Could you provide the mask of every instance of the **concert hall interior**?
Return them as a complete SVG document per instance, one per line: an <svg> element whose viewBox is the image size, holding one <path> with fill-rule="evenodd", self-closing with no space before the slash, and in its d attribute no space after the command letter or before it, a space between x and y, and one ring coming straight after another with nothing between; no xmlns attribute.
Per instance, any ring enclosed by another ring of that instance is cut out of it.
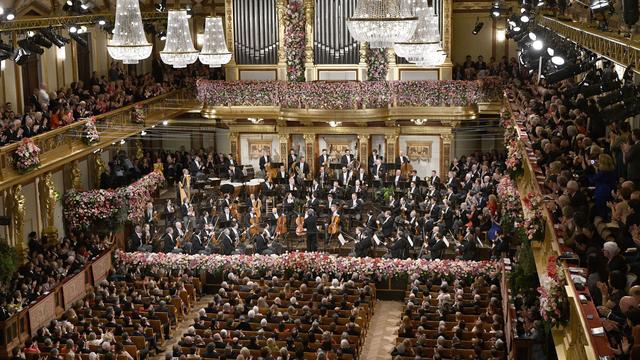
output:
<svg viewBox="0 0 640 360"><path fill-rule="evenodd" d="M640 117L638 0L157 0L0 0L0 360L187 360L191 359L290 360L448 359L457 360L640 360Z"/></svg>

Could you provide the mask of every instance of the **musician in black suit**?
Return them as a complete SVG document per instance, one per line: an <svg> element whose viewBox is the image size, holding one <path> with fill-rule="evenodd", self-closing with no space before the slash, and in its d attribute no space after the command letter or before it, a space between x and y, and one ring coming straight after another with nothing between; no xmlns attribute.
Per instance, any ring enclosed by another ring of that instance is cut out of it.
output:
<svg viewBox="0 0 640 360"><path fill-rule="evenodd" d="M343 156L341 158L341 164L344 166L348 166L346 165L350 164L353 159L353 155L351 154L349 149L345 149L344 152Z"/></svg>
<svg viewBox="0 0 640 360"><path fill-rule="evenodd" d="M417 172L414 168L411 173L411 178L410 176L409 181L412 181L418 183L420 181L420 177L418 175L417 177Z"/></svg>
<svg viewBox="0 0 640 360"><path fill-rule="evenodd" d="M370 230L375 230L377 227L376 221L377 221L376 217L374 216L373 211L370 210L367 214L367 217L365 223L366 228Z"/></svg>
<svg viewBox="0 0 640 360"><path fill-rule="evenodd" d="M391 258L398 259L404 259L408 258L410 245L403 231L398 229L397 236L395 241L389 248Z"/></svg>
<svg viewBox="0 0 640 360"><path fill-rule="evenodd" d="M142 246L143 242L143 236L142 229L140 225L135 225L135 230L131 237L130 246L129 251L136 251Z"/></svg>
<svg viewBox="0 0 640 360"><path fill-rule="evenodd" d="M307 251L317 251L317 218L313 209L308 209L306 213L303 226L307 234Z"/></svg>
<svg viewBox="0 0 640 360"><path fill-rule="evenodd" d="M288 175L285 170L285 166L283 165L281 165L276 175L276 178L280 179L284 179L288 178Z"/></svg>
<svg viewBox="0 0 640 360"><path fill-rule="evenodd" d="M437 174L436 170L432 170L432 176L429 178L428 185L430 185L436 188L436 189L440 187L441 183L441 179L440 178Z"/></svg>
<svg viewBox="0 0 640 360"><path fill-rule="evenodd" d="M351 200L347 203L348 207L352 213L354 215L352 215L356 221L360 221L361 217L360 213L362 209L363 205L363 201L357 197L359 196L355 193L355 192L351 192Z"/></svg>
<svg viewBox="0 0 640 360"><path fill-rule="evenodd" d="M397 169L399 170L396 170L395 175L393 179L393 186L397 188L402 184L405 180L401 173L401 170Z"/></svg>
<svg viewBox="0 0 640 360"><path fill-rule="evenodd" d="M459 251L463 260L475 260L476 256L477 248L475 230L474 228L468 228L468 231L463 240L458 247L458 251Z"/></svg>
<svg viewBox="0 0 640 360"><path fill-rule="evenodd" d="M364 168L362 166L354 177L355 180L359 180L362 185L363 183L363 185L367 183L367 176Z"/></svg>
<svg viewBox="0 0 640 360"><path fill-rule="evenodd" d="M372 245L372 240L369 232L364 230L362 227L357 227L355 232L356 236L356 242L354 246L354 253L356 257L365 257L367 256Z"/></svg>
<svg viewBox="0 0 640 360"><path fill-rule="evenodd" d="M196 156L190 165L190 172L196 176L196 177L199 176L203 175L204 167L204 165L199 156Z"/></svg>
<svg viewBox="0 0 640 360"><path fill-rule="evenodd" d="M194 254L198 254L205 249L203 242L204 237L205 238L206 234L203 230L197 229L191 238L191 253Z"/></svg>
<svg viewBox="0 0 640 360"><path fill-rule="evenodd" d="M171 253L174 249L176 245L176 243L173 235L173 231L174 231L172 227L168 227L167 226L165 236L164 234L163 251L165 253Z"/></svg>
<svg viewBox="0 0 640 360"><path fill-rule="evenodd" d="M234 252L234 247L232 241L230 237L230 232L229 228L225 228L219 238L220 246L220 253L224 255L230 255Z"/></svg>
<svg viewBox="0 0 640 360"><path fill-rule="evenodd" d="M433 245L430 244L430 249L431 259L441 259L444 251L447 248L446 244L443 239L443 235L439 233L435 233L434 238ZM437 227L433 228L436 229ZM453 241L453 239L450 240Z"/></svg>
<svg viewBox="0 0 640 360"><path fill-rule="evenodd" d="M383 158L380 154L379 156L377 149L373 149L372 152L373 153L369 156L368 163L372 170L373 167L376 163L378 159L383 160Z"/></svg>
<svg viewBox="0 0 640 360"><path fill-rule="evenodd" d="M391 236L392 233L394 228L394 222L391 215L391 210L386 210L385 213L384 217L381 222L381 226L382 234L386 237Z"/></svg>
<svg viewBox="0 0 640 360"><path fill-rule="evenodd" d="M343 165L339 180L340 181L340 185L344 187L348 185L351 177L351 171L346 168L348 167L344 166Z"/></svg>
<svg viewBox="0 0 640 360"><path fill-rule="evenodd" d="M405 155L403 151L400 151L398 156L395 161L396 166L399 167L405 164L410 162L408 157L406 156Z"/></svg>
<svg viewBox="0 0 640 360"><path fill-rule="evenodd" d="M310 168L308 162L307 164L304 156L301 156L299 161L298 166L300 170L304 175L305 177L309 174L310 170Z"/></svg>
<svg viewBox="0 0 640 360"><path fill-rule="evenodd" d="M262 233L259 233L253 238L255 246L255 253L258 254L263 254L261 255L267 254L267 251L270 255L273 252L269 251L268 245L267 238L269 234L268 230L265 229Z"/></svg>
<svg viewBox="0 0 640 360"><path fill-rule="evenodd" d="M264 172L266 164L272 163L271 162L271 158L266 151L266 150L263 149L262 151L262 155L259 160L259 166L260 170Z"/></svg>
<svg viewBox="0 0 640 360"><path fill-rule="evenodd" d="M415 181L411 181L410 187L408 191L409 195L411 195L411 198L419 202L420 200L420 192Z"/></svg>
<svg viewBox="0 0 640 360"><path fill-rule="evenodd" d="M317 214L319 211L320 202L318 198L317 199L316 194L315 192L311 192L311 196L307 196L307 208L314 209L314 210Z"/></svg>
<svg viewBox="0 0 640 360"><path fill-rule="evenodd" d="M317 177L318 183L320 183L322 187L326 186L328 181L329 181L328 176L328 174L324 166L320 166L319 172Z"/></svg>
<svg viewBox="0 0 640 360"><path fill-rule="evenodd" d="M385 177L385 174L386 170L382 162L381 158L379 158L375 163L372 168L372 175L373 179L377 184L381 184Z"/></svg>
<svg viewBox="0 0 640 360"><path fill-rule="evenodd" d="M318 161L317 166L321 166L328 165L329 159L329 157L326 149L322 149L321 155L318 157Z"/></svg>
<svg viewBox="0 0 640 360"><path fill-rule="evenodd" d="M447 229L451 229L453 228L454 216L455 215L453 210L449 205L449 201L445 200L442 202L444 203L444 207L441 212L441 215L444 221L444 223Z"/></svg>
<svg viewBox="0 0 640 360"><path fill-rule="evenodd" d="M294 150L292 150L294 149L290 150L290 154L288 156L288 164L289 168L292 168L295 162L298 161L298 157Z"/></svg>
<svg viewBox="0 0 640 360"><path fill-rule="evenodd" d="M154 213L153 204L152 202L148 202L146 205L144 217L144 223L146 224L150 224L154 222Z"/></svg>
<svg viewBox="0 0 640 360"><path fill-rule="evenodd" d="M241 167L232 165L229 168L229 179L232 181L238 182L242 182L244 178L244 175L242 171Z"/></svg>

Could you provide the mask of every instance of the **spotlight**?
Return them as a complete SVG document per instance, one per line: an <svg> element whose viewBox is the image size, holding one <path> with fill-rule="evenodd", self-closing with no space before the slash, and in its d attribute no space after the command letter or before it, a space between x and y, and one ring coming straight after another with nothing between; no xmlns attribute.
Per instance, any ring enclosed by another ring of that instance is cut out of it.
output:
<svg viewBox="0 0 640 360"><path fill-rule="evenodd" d="M66 3L66 5L71 6L73 6L73 1L71 0L67 0Z"/></svg>
<svg viewBox="0 0 640 360"><path fill-rule="evenodd" d="M513 29L514 33L515 31L516 33L521 31L521 28L519 26L515 26Z"/></svg>
<svg viewBox="0 0 640 360"><path fill-rule="evenodd" d="M43 49L33 42L31 38L26 38L18 41L18 45L22 48L31 51L29 52L40 54L40 55L44 53L44 49Z"/></svg>
<svg viewBox="0 0 640 360"><path fill-rule="evenodd" d="M104 26L106 24L106 20L104 18L100 18L97 20L97 24L100 26Z"/></svg>
<svg viewBox="0 0 640 360"><path fill-rule="evenodd" d="M192 17L193 13L193 11L191 7L189 5L186 9L187 14L187 18L190 19Z"/></svg>
<svg viewBox="0 0 640 360"><path fill-rule="evenodd" d="M14 48L9 44L4 43L0 38L0 50L1 50L5 52L12 53L14 52Z"/></svg>
<svg viewBox="0 0 640 360"><path fill-rule="evenodd" d="M588 7L592 10L604 10L610 6L610 2L607 0L592 0L590 6Z"/></svg>
<svg viewBox="0 0 640 360"><path fill-rule="evenodd" d="M167 126L169 124L168 120L163 120L162 123L163 126Z"/></svg>
<svg viewBox="0 0 640 360"><path fill-rule="evenodd" d="M534 33L533 32L529 32L528 36L531 41L535 41L537 39L537 35Z"/></svg>
<svg viewBox="0 0 640 360"><path fill-rule="evenodd" d="M125 139L122 139L120 142L121 145L124 145L126 141Z"/></svg>
<svg viewBox="0 0 640 360"><path fill-rule="evenodd" d="M52 47L53 43L41 34L39 33L37 34L35 34L32 38L34 43L40 46L44 47L48 49Z"/></svg>
<svg viewBox="0 0 640 360"><path fill-rule="evenodd" d="M161 41L165 41L166 39L166 33L165 31L161 31L157 33L157 36Z"/></svg>
<svg viewBox="0 0 640 360"><path fill-rule="evenodd" d="M532 44L532 48L535 50L539 51L543 49L544 45L544 43L540 40L535 40Z"/></svg>
<svg viewBox="0 0 640 360"><path fill-rule="evenodd" d="M74 33L73 33L69 36L74 40L75 40L77 44L83 47L88 47L88 44L86 40L79 35Z"/></svg>
<svg viewBox="0 0 640 360"><path fill-rule="evenodd" d="M162 0L161 2L155 5L155 10L158 12L164 12L166 9L166 0Z"/></svg>
<svg viewBox="0 0 640 360"><path fill-rule="evenodd" d="M476 21L476 23L473 30L472 29L472 34L474 35L478 35L478 34L482 29L484 25L484 23L479 21Z"/></svg>
<svg viewBox="0 0 640 360"><path fill-rule="evenodd" d="M87 32L87 30L88 30L86 26L83 25L81 26L77 29L77 34L81 34Z"/></svg>
<svg viewBox="0 0 640 360"><path fill-rule="evenodd" d="M541 7L545 5L545 1L543 0L539 0L536 2L536 6L539 7Z"/></svg>
<svg viewBox="0 0 640 360"><path fill-rule="evenodd" d="M22 48L19 48L16 52L14 58L13 57L14 62L18 65L24 65L28 59L31 54L31 52L26 49Z"/></svg>
<svg viewBox="0 0 640 360"><path fill-rule="evenodd" d="M54 31L52 27L48 27L50 28L40 29L39 31L47 40L54 44L59 48L66 46L64 45L70 42L70 39L64 37L60 35L55 32Z"/></svg>
<svg viewBox="0 0 640 360"><path fill-rule="evenodd" d="M530 17L529 17L528 13L524 12L526 13L523 13L520 17L520 21L524 23L528 23L530 21Z"/></svg>
<svg viewBox="0 0 640 360"><path fill-rule="evenodd" d="M555 54L555 50L553 48L549 47L548 49L547 47L547 54L551 57L553 57Z"/></svg>
<svg viewBox="0 0 640 360"><path fill-rule="evenodd" d="M555 65L557 66L561 66L565 64L565 60L563 57L559 56L553 56L551 58L551 62Z"/></svg>
<svg viewBox="0 0 640 360"><path fill-rule="evenodd" d="M69 29L69 33L75 34L76 32L77 34L78 29L79 28L75 25L70 25Z"/></svg>
<svg viewBox="0 0 640 360"><path fill-rule="evenodd" d="M90 6L88 4L84 3L80 5L81 9L84 10L88 10Z"/></svg>
<svg viewBox="0 0 640 360"><path fill-rule="evenodd" d="M4 13L4 7L3 9L0 5L0 15L3 15Z"/></svg>
<svg viewBox="0 0 640 360"><path fill-rule="evenodd" d="M141 131L140 135L143 136L147 135L147 132L143 130L144 131Z"/></svg>
<svg viewBox="0 0 640 360"><path fill-rule="evenodd" d="M3 13L4 18L8 21L11 21L15 19L16 17L15 12L14 14L13 10L8 10Z"/></svg>

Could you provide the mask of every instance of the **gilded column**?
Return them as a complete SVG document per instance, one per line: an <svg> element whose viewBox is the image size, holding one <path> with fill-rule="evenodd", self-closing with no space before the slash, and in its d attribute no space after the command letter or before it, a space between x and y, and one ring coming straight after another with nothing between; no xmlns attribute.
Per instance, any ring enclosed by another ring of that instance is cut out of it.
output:
<svg viewBox="0 0 640 360"><path fill-rule="evenodd" d="M303 136L305 143L305 157L310 169L310 174L315 174L316 170L315 165L315 159L314 152L316 138L316 134L304 134Z"/></svg>
<svg viewBox="0 0 640 360"><path fill-rule="evenodd" d="M358 66L359 70L359 80L367 80L367 70L366 57L367 51L369 47L369 43L365 42L361 42L363 43L360 43L359 56L359 62Z"/></svg>
<svg viewBox="0 0 640 360"><path fill-rule="evenodd" d="M387 163L391 163L395 162L396 156L396 151L397 145L398 135L386 135L385 138L385 144L386 151L385 162Z"/></svg>
<svg viewBox="0 0 640 360"><path fill-rule="evenodd" d="M277 79L287 81L286 66L286 56L284 43L285 35L285 24L284 20L287 3L288 0L277 0L276 7L277 7L278 27L279 35L278 58L278 72Z"/></svg>
<svg viewBox="0 0 640 360"><path fill-rule="evenodd" d="M443 9L442 13L443 19L442 18L443 24L442 37L443 49L446 53L447 57L444 63L440 67L440 72L439 76L440 80L452 80L452 68L453 66L451 58L452 52L451 54L452 48L451 41L452 33L451 29L452 19L452 0L443 0Z"/></svg>
<svg viewBox="0 0 640 360"><path fill-rule="evenodd" d="M314 53L314 48L313 44L314 38L314 20L315 4L315 0L304 0L305 19L306 25L306 29L305 64L306 80L311 81L315 80Z"/></svg>
<svg viewBox="0 0 640 360"><path fill-rule="evenodd" d="M287 169L288 171L288 165L287 161L288 155L289 149L288 151L289 145L289 135L287 134L280 134L279 136L280 150L280 162L284 164L286 170Z"/></svg>
<svg viewBox="0 0 640 360"><path fill-rule="evenodd" d="M227 43L227 47L232 55L230 62L224 66L225 70L225 80L237 80L237 65L235 59L234 39L233 22L233 0L225 0L225 38Z"/></svg>
<svg viewBox="0 0 640 360"><path fill-rule="evenodd" d="M58 232L54 222L54 215L56 199L56 192L52 174L48 172L40 179L39 183L40 189L39 188L41 210L43 227L42 233L47 236L47 239L52 243L57 243L58 239Z"/></svg>
<svg viewBox="0 0 640 360"><path fill-rule="evenodd" d="M440 149L441 149L440 162L440 171L439 175L442 179L446 175L448 171L448 167L451 160L451 148L452 134L441 134L440 136L441 140L441 144Z"/></svg>
<svg viewBox="0 0 640 360"><path fill-rule="evenodd" d="M23 229L24 225L25 207L25 198L22 192L22 186L19 184L13 187L12 194L13 192L12 202L13 208L11 212L12 220L11 222L13 231L12 232L13 243L18 253L21 262L24 263L26 258L24 239L24 231Z"/></svg>
<svg viewBox="0 0 640 360"><path fill-rule="evenodd" d="M237 164L237 161L238 163L240 158L239 156L240 152L239 145L239 135L237 132L233 131L229 133L230 139L230 151L234 158Z"/></svg>
<svg viewBox="0 0 640 360"><path fill-rule="evenodd" d="M361 168L368 169L371 165L372 164L368 164L368 150L370 138L369 134L363 135L365 134L361 135L358 135L358 145L359 143L358 151L358 155L361 167Z"/></svg>

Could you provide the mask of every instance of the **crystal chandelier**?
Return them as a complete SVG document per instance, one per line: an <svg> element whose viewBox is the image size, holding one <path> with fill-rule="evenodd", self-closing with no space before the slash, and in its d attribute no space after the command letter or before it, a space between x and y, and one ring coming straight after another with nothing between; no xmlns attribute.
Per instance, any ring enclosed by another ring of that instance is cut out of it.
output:
<svg viewBox="0 0 640 360"><path fill-rule="evenodd" d="M411 37L415 30L417 24L418 18L412 15L410 9L406 8L400 6L399 0L358 0L353 16L347 20L347 26L352 37L359 42L368 42L371 48L387 48L392 47L394 42L403 41Z"/></svg>
<svg viewBox="0 0 640 360"><path fill-rule="evenodd" d="M160 52L160 56L163 62L176 68L184 68L188 65L194 63L198 58L198 52L194 47L189 27L187 10L169 10L168 15L166 41L164 49Z"/></svg>
<svg viewBox="0 0 640 360"><path fill-rule="evenodd" d="M415 0L415 13L419 20L414 34L411 38L404 42L396 42L394 45L394 50L398 56L403 57L408 61L422 67L430 67L442 65L446 58L446 53L443 52L440 43L440 33L439 29L438 18L432 7L428 6L427 0Z"/></svg>
<svg viewBox="0 0 640 360"><path fill-rule="evenodd" d="M135 64L140 60L146 59L151 55L152 49L152 45L148 43L144 32L138 0L117 0L116 7L115 21L112 40L107 45L107 49L110 56L116 60L120 60L125 64Z"/></svg>
<svg viewBox="0 0 640 360"><path fill-rule="evenodd" d="M201 63L208 65L211 67L219 67L223 64L227 64L231 59L231 53L228 51L224 36L222 24L222 19L219 17L205 17L204 43L202 49L199 55L199 59Z"/></svg>

